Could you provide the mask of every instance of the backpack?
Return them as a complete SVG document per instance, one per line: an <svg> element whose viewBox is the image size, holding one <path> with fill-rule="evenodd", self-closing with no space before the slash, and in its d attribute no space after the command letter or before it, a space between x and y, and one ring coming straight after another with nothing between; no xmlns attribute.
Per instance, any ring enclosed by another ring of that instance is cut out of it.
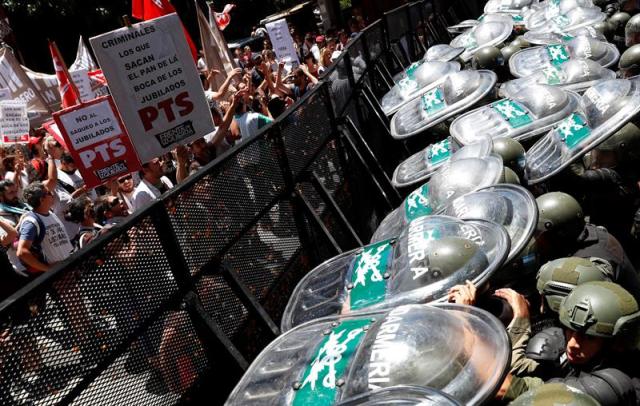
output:
<svg viewBox="0 0 640 406"><path fill-rule="evenodd" d="M36 213L29 211L23 215L17 227L16 227L19 231L25 222L33 224L36 228L37 233L35 238L32 243L30 251L35 255L37 259L44 263L46 263L44 256L42 252L42 243L46 235L46 227L44 223ZM33 268L21 261L23 265L27 268L27 272L31 274L34 272Z"/></svg>

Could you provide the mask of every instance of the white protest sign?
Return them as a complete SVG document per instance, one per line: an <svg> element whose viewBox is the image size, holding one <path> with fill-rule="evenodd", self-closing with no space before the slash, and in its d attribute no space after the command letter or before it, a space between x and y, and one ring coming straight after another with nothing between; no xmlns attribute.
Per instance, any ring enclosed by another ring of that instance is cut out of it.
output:
<svg viewBox="0 0 640 406"><path fill-rule="evenodd" d="M69 72L75 85L78 90L80 94L80 98L82 102L87 102L95 98L95 94L88 74L88 70L84 69Z"/></svg>
<svg viewBox="0 0 640 406"><path fill-rule="evenodd" d="M25 102L17 101L2 101L0 104L0 129L2 137L2 143L24 143L28 142L29 134L29 120L27 112L27 105Z"/></svg>
<svg viewBox="0 0 640 406"><path fill-rule="evenodd" d="M281 19L271 23L267 23L266 26L276 57L280 60L284 60L287 65L291 65L293 69L300 64L298 56L295 49L293 38L291 37L287 23L285 19Z"/></svg>
<svg viewBox="0 0 640 406"><path fill-rule="evenodd" d="M108 83L115 102L140 159L144 163L169 151L177 145L193 141L213 131L214 127L208 103L192 56L186 41L179 17L175 13L166 16L132 25L92 38L90 42Z"/></svg>
<svg viewBox="0 0 640 406"><path fill-rule="evenodd" d="M12 99L12 95L10 89L8 88L0 88L0 101L7 101Z"/></svg>

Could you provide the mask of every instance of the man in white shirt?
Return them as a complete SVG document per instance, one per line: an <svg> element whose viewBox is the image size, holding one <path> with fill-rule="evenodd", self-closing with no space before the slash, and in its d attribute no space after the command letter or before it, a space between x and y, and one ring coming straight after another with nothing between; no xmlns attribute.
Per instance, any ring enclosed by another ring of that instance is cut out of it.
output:
<svg viewBox="0 0 640 406"><path fill-rule="evenodd" d="M173 187L172 182L165 176L163 176L162 165L162 158L154 158L153 160L142 165L143 169L140 171L141 181L135 189L133 195L133 210L136 211L162 195L165 192Z"/></svg>

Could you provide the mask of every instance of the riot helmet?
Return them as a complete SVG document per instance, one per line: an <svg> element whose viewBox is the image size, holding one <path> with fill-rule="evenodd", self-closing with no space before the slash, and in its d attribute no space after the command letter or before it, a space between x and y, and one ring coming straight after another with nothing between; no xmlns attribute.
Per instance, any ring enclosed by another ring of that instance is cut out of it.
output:
<svg viewBox="0 0 640 406"><path fill-rule="evenodd" d="M612 168L617 166L636 165L640 157L640 129L635 122L629 122L614 134L594 149L593 159L597 164L598 160L611 162L607 165L602 164L598 167L607 167ZM614 154L608 158L603 158L608 154Z"/></svg>
<svg viewBox="0 0 640 406"><path fill-rule="evenodd" d="M608 20L612 27L613 27L614 35L618 36L624 36L624 31L627 24L631 17L628 13L624 12L617 12L611 16Z"/></svg>
<svg viewBox="0 0 640 406"><path fill-rule="evenodd" d="M508 61L513 54L517 52L521 49L520 47L513 43L510 44L502 48L500 51L502 55L505 65L509 62Z"/></svg>
<svg viewBox="0 0 640 406"><path fill-rule="evenodd" d="M483 269L487 268L489 264L489 260L486 255L478 245L472 241L468 239L460 237L447 237L431 242L431 248L423 262L427 264L426 271L419 274L415 272L407 272L401 273L391 281L389 289L392 292L404 292L416 289L416 283L425 286L438 283L449 278L456 272L463 268L478 269Z"/></svg>
<svg viewBox="0 0 640 406"><path fill-rule="evenodd" d="M525 150L521 143L511 138L505 137L500 137L493 140L493 152L501 156L502 157L504 166L508 167L516 173L522 173L525 165Z"/></svg>
<svg viewBox="0 0 640 406"><path fill-rule="evenodd" d="M569 406L599 406L599 403L592 397L576 389L561 383L548 383L530 390L526 392L509 404L512 406L529 406L540 405Z"/></svg>
<svg viewBox="0 0 640 406"><path fill-rule="evenodd" d="M616 283L608 282L588 282L576 287L560 304L559 315L560 322L569 329L591 336L607 338L620 336L635 333L640 319L640 310L636 301L630 293Z"/></svg>
<svg viewBox="0 0 640 406"><path fill-rule="evenodd" d="M636 75L640 73L640 44L636 44L628 48L621 56L618 64L620 71L621 76L624 78L628 78Z"/></svg>
<svg viewBox="0 0 640 406"><path fill-rule="evenodd" d="M640 43L640 14L636 14L630 18L626 24L625 29L625 46L630 47Z"/></svg>
<svg viewBox="0 0 640 406"><path fill-rule="evenodd" d="M593 24L593 28L601 33L608 40L612 39L613 35L613 25L606 20Z"/></svg>
<svg viewBox="0 0 640 406"><path fill-rule="evenodd" d="M609 22L613 28L613 37L612 41L620 50L624 50L625 44L625 38L626 26L631 17L628 13L624 12L618 12L609 18Z"/></svg>
<svg viewBox="0 0 640 406"><path fill-rule="evenodd" d="M584 228L585 222L583 211L577 200L568 194L561 192L551 192L540 196L536 200L538 207L539 218L538 219L538 231L552 235L558 238L566 238L568 243L574 241L580 234Z"/></svg>
<svg viewBox="0 0 640 406"><path fill-rule="evenodd" d="M480 49L473 55L472 63L473 69L487 69L492 70L498 68L504 64L504 58L502 54L498 48L494 46L487 46Z"/></svg>
<svg viewBox="0 0 640 406"><path fill-rule="evenodd" d="M603 259L594 257L588 259L575 257L567 257L558 259L548 262L540 268L536 278L537 280L536 287L539 293L544 296L544 299L549 308L555 312L558 312L562 299L568 295L576 286L592 281L612 281L614 276L613 268L609 262Z"/></svg>
<svg viewBox="0 0 640 406"><path fill-rule="evenodd" d="M527 48L531 45L522 35L519 35L508 45L515 46L522 49Z"/></svg>
<svg viewBox="0 0 640 406"><path fill-rule="evenodd" d="M520 185L520 180L517 174L510 168L504 165L502 174L499 183L508 184Z"/></svg>

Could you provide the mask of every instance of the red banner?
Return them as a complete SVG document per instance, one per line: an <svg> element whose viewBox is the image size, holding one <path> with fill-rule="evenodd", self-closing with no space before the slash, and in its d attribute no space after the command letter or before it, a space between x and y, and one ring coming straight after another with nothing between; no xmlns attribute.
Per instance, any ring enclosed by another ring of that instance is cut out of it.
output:
<svg viewBox="0 0 640 406"><path fill-rule="evenodd" d="M53 114L53 117L78 168L87 186L94 187L121 176L141 169L141 165L129 137L112 100L111 96L104 96Z"/></svg>
<svg viewBox="0 0 640 406"><path fill-rule="evenodd" d="M169 0L132 0L132 16L140 20L150 20L177 12ZM186 28L182 26L183 31L191 52L194 61L197 61L197 50Z"/></svg>

